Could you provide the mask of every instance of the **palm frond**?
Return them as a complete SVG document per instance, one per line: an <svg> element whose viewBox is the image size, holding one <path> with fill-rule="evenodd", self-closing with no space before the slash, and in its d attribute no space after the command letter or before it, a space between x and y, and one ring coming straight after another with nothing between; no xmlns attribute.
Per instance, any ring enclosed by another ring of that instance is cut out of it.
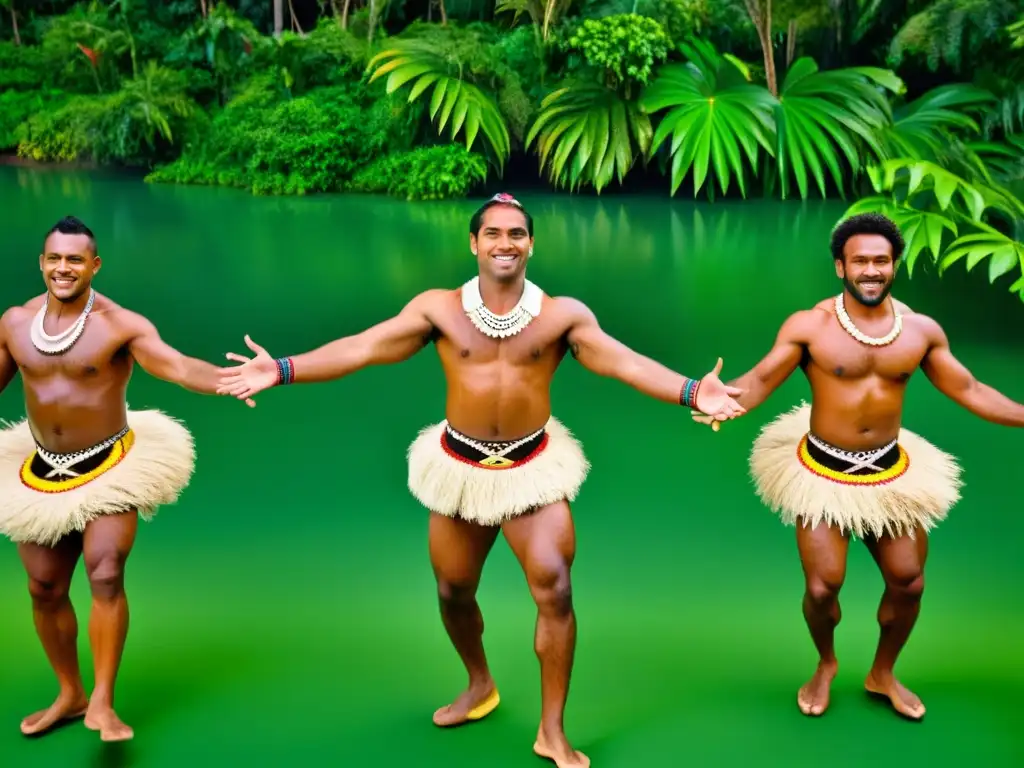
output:
<svg viewBox="0 0 1024 768"><path fill-rule="evenodd" d="M491 96L474 84L463 78L461 71L452 72L449 63L428 45L416 40L400 41L372 57L367 66L367 71L372 73L370 83L387 75L386 92L390 94L405 86L409 86L408 102L413 102L431 88L429 112L439 134L443 134L446 126L450 126L450 137L454 141L459 134L463 134L467 150L471 150L479 135L485 138L501 168L511 152L509 131L500 110Z"/></svg>
<svg viewBox="0 0 1024 768"><path fill-rule="evenodd" d="M679 47L688 60L687 64L672 63L662 66L642 94L640 102L645 112L652 114L668 110L661 118L651 143L651 153L656 152L671 135L669 154L672 159L671 194L675 194L684 179L692 172L695 197L705 184L710 170L724 195L727 191L734 175L742 195L746 197L746 170L743 159L756 174L761 151L773 155L774 133L771 116L776 100L767 90L748 81L749 75L730 58L721 55L708 43L692 40Z"/></svg>
<svg viewBox="0 0 1024 768"><path fill-rule="evenodd" d="M529 148L536 140L542 171L546 170L553 183L575 190L586 184L592 185L598 193L615 178L621 183L638 156L648 151L652 133L650 121L637 105L613 90L595 83L584 83L560 88L547 96L540 105L540 114L528 133L525 144Z"/></svg>

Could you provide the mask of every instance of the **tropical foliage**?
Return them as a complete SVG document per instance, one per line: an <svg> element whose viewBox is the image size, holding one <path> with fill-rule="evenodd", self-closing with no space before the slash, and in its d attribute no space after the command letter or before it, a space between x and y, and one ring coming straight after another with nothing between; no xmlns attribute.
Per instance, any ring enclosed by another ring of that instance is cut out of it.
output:
<svg viewBox="0 0 1024 768"><path fill-rule="evenodd" d="M69 161L143 167L151 182L239 186L259 195L351 191L424 199L464 196L510 174L575 193L607 194L614 189L653 188L667 194L706 197L769 195L787 198L842 196L854 210L886 210L906 228L908 270L983 267L1024 299L1024 205L1024 0L503 0L432 0L418 4L387 0L59 0L36 4L2 1L0 37L0 150L42 162Z"/></svg>

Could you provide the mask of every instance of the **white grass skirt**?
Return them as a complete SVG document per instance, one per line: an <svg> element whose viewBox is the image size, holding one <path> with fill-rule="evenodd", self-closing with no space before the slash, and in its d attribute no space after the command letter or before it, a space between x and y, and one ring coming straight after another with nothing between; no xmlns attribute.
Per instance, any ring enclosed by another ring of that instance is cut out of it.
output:
<svg viewBox="0 0 1024 768"><path fill-rule="evenodd" d="M16 542L31 542L51 547L70 532L82 532L88 523L99 516L136 509L144 520L153 519L158 507L173 503L188 484L194 471L195 453L192 435L182 424L157 410L128 411L127 419L130 431L118 441L101 465L80 477L57 481L38 477L30 470L37 446L26 420L0 430L0 533Z"/></svg>
<svg viewBox="0 0 1024 768"><path fill-rule="evenodd" d="M943 520L960 497L961 471L956 460L913 432L902 428L898 438L899 458L893 467L873 474L851 475L823 466L807 452L811 407L803 403L764 427L755 441L750 456L750 470L759 498L787 524L814 527L821 522L858 536L911 535L918 529L929 530Z"/></svg>
<svg viewBox="0 0 1024 768"><path fill-rule="evenodd" d="M497 525L542 506L564 500L573 502L590 469L580 444L558 420L552 416L545 427L546 443L526 459L508 468L492 468L455 456L445 446L446 421L422 429L408 448L408 486L413 495L428 509L443 515L489 526Z"/></svg>

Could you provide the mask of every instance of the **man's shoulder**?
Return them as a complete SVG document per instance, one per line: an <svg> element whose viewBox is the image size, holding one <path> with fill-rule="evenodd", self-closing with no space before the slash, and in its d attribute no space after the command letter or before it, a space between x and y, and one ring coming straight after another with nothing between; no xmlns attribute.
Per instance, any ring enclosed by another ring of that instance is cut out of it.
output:
<svg viewBox="0 0 1024 768"><path fill-rule="evenodd" d="M409 300L406 307L410 309L425 313L438 312L454 306L460 295L461 286L457 288L433 288L422 291Z"/></svg>
<svg viewBox="0 0 1024 768"><path fill-rule="evenodd" d="M903 317L904 327L912 328L919 330L929 336L943 336L944 332L939 322L930 316L919 312L915 312L905 305L899 302L894 302Z"/></svg>
<svg viewBox="0 0 1024 768"><path fill-rule="evenodd" d="M597 321L596 315L584 301L570 296L550 296L544 293L542 308L542 314L547 315L549 319L559 320L571 326L581 323L591 323Z"/></svg>
<svg viewBox="0 0 1024 768"><path fill-rule="evenodd" d="M828 298L820 301L811 307L794 312L787 320L788 324L811 328L821 327L829 322L835 315L834 298Z"/></svg>
<svg viewBox="0 0 1024 768"><path fill-rule="evenodd" d="M894 297L891 297L895 309L903 315L907 316L914 315L920 317L925 317L924 315L920 315L913 310L910 306Z"/></svg>
<svg viewBox="0 0 1024 768"><path fill-rule="evenodd" d="M5 325L16 324L24 321L34 315L42 307L47 294L40 294L30 299L23 304L11 306L0 315L0 322Z"/></svg>
<svg viewBox="0 0 1024 768"><path fill-rule="evenodd" d="M125 307L110 299L97 294L97 298L93 313L98 317L109 323L112 331L130 336L141 334L148 331L154 327L153 323L143 314Z"/></svg>
<svg viewBox="0 0 1024 768"><path fill-rule="evenodd" d="M835 296L831 296L821 300L809 309L803 311L808 317L815 316L819 317L824 316L835 316Z"/></svg>

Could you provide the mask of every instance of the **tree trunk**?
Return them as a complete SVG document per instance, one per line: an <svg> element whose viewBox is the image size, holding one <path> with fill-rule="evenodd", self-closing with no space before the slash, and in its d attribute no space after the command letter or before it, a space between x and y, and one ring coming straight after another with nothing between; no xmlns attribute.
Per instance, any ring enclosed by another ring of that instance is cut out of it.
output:
<svg viewBox="0 0 1024 768"><path fill-rule="evenodd" d="M445 0L438 0L441 17L441 25L446 27L448 19L445 4Z"/></svg>
<svg viewBox="0 0 1024 768"><path fill-rule="evenodd" d="M795 52L797 37L797 23L795 19L791 19L788 24L787 35L786 64L787 71L795 58Z"/></svg>
<svg viewBox="0 0 1024 768"><path fill-rule="evenodd" d="M297 17L296 17L292 0L288 0L289 13L293 30L301 36L304 36L304 31L298 21Z"/></svg>
<svg viewBox="0 0 1024 768"><path fill-rule="evenodd" d="M17 12L15 8L14 0L11 0L10 5L10 12L14 41L16 46L21 46L20 33L17 20Z"/></svg>
<svg viewBox="0 0 1024 768"><path fill-rule="evenodd" d="M283 0L273 0L274 33L274 37L279 38L283 31L284 23Z"/></svg>
<svg viewBox="0 0 1024 768"><path fill-rule="evenodd" d="M745 6L755 27L762 49L765 68L766 83L769 91L774 96L778 96L778 90L771 34L771 0L764 0L763 5L761 0L744 0Z"/></svg>
<svg viewBox="0 0 1024 768"><path fill-rule="evenodd" d="M351 0L344 0L344 4L343 9L341 20L341 25L342 29L347 30L347 25L350 8Z"/></svg>

